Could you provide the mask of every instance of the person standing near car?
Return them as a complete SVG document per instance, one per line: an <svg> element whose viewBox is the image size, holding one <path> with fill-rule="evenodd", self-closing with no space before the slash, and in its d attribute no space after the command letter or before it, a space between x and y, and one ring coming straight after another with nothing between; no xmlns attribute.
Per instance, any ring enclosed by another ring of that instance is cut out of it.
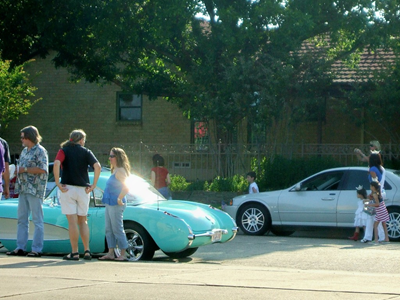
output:
<svg viewBox="0 0 400 300"><path fill-rule="evenodd" d="M358 159L363 162L369 162L369 157L370 153L368 156L363 153L360 149L356 148L355 147L354 151L357 156ZM369 148L370 146L370 152L375 151L381 152L381 147L379 141L375 140L371 140L370 143Z"/></svg>
<svg viewBox="0 0 400 300"><path fill-rule="evenodd" d="M48 155L46 150L40 143L42 139L36 127L32 126L27 126L21 130L21 140L24 147L21 153L17 170L17 181L15 189L17 194L19 192L18 212L17 239L17 249L6 253L7 255L20 256L26 255L26 249L29 233L29 215L32 214L32 220L35 227L32 244L31 251L27 256L34 257L40 257L43 248L44 232L44 228L42 202L45 195L45 190L47 182L48 173Z"/></svg>
<svg viewBox="0 0 400 300"><path fill-rule="evenodd" d="M152 159L153 161L153 167L151 170L151 182L152 184L160 193L163 196L167 199L170 198L170 193L168 187L170 185L171 181L170 176L168 171L164 166L164 158L159 154L155 154Z"/></svg>
<svg viewBox="0 0 400 300"><path fill-rule="evenodd" d="M101 166L97 159L91 151L84 147L86 139L86 133L80 129L71 131L69 139L60 144L61 148L58 152L54 161L53 172L56 184L61 191L60 200L62 213L66 215L68 221L70 242L72 251L62 259L69 260L79 261L78 241L80 235L84 248L84 259L89 260L92 258L89 246L89 228L87 222L87 216L90 198L90 194L96 186L101 170ZM90 184L88 173L88 166L93 166L94 172L94 177L93 184ZM63 170L60 183L60 166Z"/></svg>
<svg viewBox="0 0 400 300"><path fill-rule="evenodd" d="M5 150L2 143L0 143L0 173L2 177L5 177L5 161L4 156ZM3 190L3 182L1 179L0 184L0 199L1 201Z"/></svg>
<svg viewBox="0 0 400 300"><path fill-rule="evenodd" d="M111 149L109 157L112 175L110 177L107 181L102 200L105 205L105 230L108 248L108 253L104 256L100 257L99 260L106 260L127 261L126 252L128 245L123 223L123 213L126 207L126 199L125 197L129 190L126 181L130 174L130 164L127 156L123 149L115 147ZM114 250L118 246L121 251L120 256L116 258Z"/></svg>
<svg viewBox="0 0 400 300"><path fill-rule="evenodd" d="M2 156L4 159L4 170L3 172L4 184L1 191L1 186L0 189L0 201L2 197L1 193L3 194L6 199L10 197L9 193L10 177L9 169L10 157L9 147L7 141L3 139L0 136L0 143L2 146L4 150L4 154ZM0 123L0 127L1 129L1 125Z"/></svg>
<svg viewBox="0 0 400 300"><path fill-rule="evenodd" d="M369 157L369 172L368 179L370 183L374 181L380 183L381 190L380 195L384 198L387 196L383 188L385 183L385 170L382 165L381 157L378 151L372 151ZM375 217L368 215L366 221L366 225L364 233L364 238L360 241L363 243L367 243L372 241L373 234L374 230L374 221ZM379 237L380 242L385 240L385 234L384 229L382 224L380 223L377 228L378 232L378 237L375 237L376 241ZM371 194L368 198L372 200Z"/></svg>

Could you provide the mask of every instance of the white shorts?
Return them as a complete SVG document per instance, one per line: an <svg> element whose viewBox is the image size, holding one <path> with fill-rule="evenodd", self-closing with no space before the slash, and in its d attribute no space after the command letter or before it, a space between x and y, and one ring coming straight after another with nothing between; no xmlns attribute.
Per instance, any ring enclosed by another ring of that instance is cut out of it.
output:
<svg viewBox="0 0 400 300"><path fill-rule="evenodd" d="M71 215L76 214L80 216L86 216L88 212L90 197L90 192L88 195L85 190L87 187L69 185L65 185L68 191L64 193L61 192L60 197L60 201L62 213L66 215Z"/></svg>

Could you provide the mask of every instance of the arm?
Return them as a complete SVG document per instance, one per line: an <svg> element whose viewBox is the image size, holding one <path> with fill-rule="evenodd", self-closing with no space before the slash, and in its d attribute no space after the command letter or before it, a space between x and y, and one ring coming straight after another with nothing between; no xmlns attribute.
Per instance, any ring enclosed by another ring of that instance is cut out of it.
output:
<svg viewBox="0 0 400 300"><path fill-rule="evenodd" d="M37 174L41 174L46 173L48 172L38 167L19 167L18 172L18 173L22 173Z"/></svg>
<svg viewBox="0 0 400 300"><path fill-rule="evenodd" d="M367 156L364 154L363 153L360 149L356 148L355 147L354 151L358 159L359 160L364 162L368 162L369 160L368 156Z"/></svg>
<svg viewBox="0 0 400 300"><path fill-rule="evenodd" d="M154 187L155 184L156 176L154 171L151 171L151 183Z"/></svg>
<svg viewBox="0 0 400 300"><path fill-rule="evenodd" d="M372 194L372 195L374 202L375 203L369 204L366 206L375 207L379 207L379 199L377 194L375 193Z"/></svg>
<svg viewBox="0 0 400 300"><path fill-rule="evenodd" d="M252 189L253 193L258 193L258 191L253 185Z"/></svg>
<svg viewBox="0 0 400 300"><path fill-rule="evenodd" d="M53 169L53 173L55 181L55 182L57 186L60 190L60 191L64 193L68 191L68 190L64 184L63 186L60 182L60 171L61 161L57 159L54 162Z"/></svg>
<svg viewBox="0 0 400 300"><path fill-rule="evenodd" d="M117 200L118 204L119 205L123 205L122 199L124 198L129 191L129 189L125 182L127 177L127 175L125 172L125 170L117 169L116 173L115 174L116 179L120 181L122 184L122 188Z"/></svg>
<svg viewBox="0 0 400 300"><path fill-rule="evenodd" d="M5 162L5 169L3 174L4 178L4 191L3 193L6 199L9 198L9 190L10 178L9 167L9 163L7 162Z"/></svg>
<svg viewBox="0 0 400 300"><path fill-rule="evenodd" d="M101 166L99 162L97 162L93 165L94 173L94 177L93 184L87 187L86 189L86 193L89 193L94 190L97 185L97 182L101 172Z"/></svg>
<svg viewBox="0 0 400 300"><path fill-rule="evenodd" d="M166 179L166 183L168 187L171 183L171 181L169 173L168 173Z"/></svg>

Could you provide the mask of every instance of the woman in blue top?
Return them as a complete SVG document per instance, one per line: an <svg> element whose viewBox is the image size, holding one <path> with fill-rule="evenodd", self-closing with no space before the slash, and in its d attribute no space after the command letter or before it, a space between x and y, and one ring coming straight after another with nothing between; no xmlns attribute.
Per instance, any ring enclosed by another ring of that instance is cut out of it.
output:
<svg viewBox="0 0 400 300"><path fill-rule="evenodd" d="M123 225L123 213L126 207L126 199L125 197L129 190L125 182L130 173L130 164L127 156L123 149L115 147L111 149L109 157L112 175L110 177L107 182L102 201L105 205L105 229L107 242L109 251L105 256L99 258L99 260L128 261L125 255L128 244ZM118 246L121 251L121 255L119 257L115 257L114 249Z"/></svg>

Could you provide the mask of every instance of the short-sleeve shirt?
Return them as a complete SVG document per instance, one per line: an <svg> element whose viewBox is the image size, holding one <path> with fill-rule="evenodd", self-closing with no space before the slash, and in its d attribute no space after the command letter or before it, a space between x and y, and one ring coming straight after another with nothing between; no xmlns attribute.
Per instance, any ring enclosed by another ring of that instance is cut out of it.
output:
<svg viewBox="0 0 400 300"><path fill-rule="evenodd" d="M375 172L378 178L378 182L381 182L382 176L381 170L380 170L376 167L374 166L370 168L369 171L370 172ZM372 182L372 178L370 173L369 172L368 178L370 182Z"/></svg>
<svg viewBox="0 0 400 300"><path fill-rule="evenodd" d="M43 198L45 195L45 190L47 182L48 174L48 155L46 149L38 143L29 150L26 146L22 151L19 160L19 167L27 167L25 168L37 167L45 171L45 173L37 174L25 173L18 173L18 179L15 186L15 193L26 193L31 194L38 198Z"/></svg>
<svg viewBox="0 0 400 300"><path fill-rule="evenodd" d="M259 191L259 190L258 186L256 182L254 182L250 184L249 187L249 194L254 193L253 190L253 186L256 190L256 193L260 192Z"/></svg>
<svg viewBox="0 0 400 300"><path fill-rule="evenodd" d="M62 165L62 169L61 182L63 184L86 187L90 185L88 173L88 165L92 166L99 161L90 150L78 144L67 146L59 150L55 159L60 161Z"/></svg>
<svg viewBox="0 0 400 300"><path fill-rule="evenodd" d="M2 185L2 178L1 174L4 172L5 168L4 152L5 152L4 148L1 142L0 144L0 192L1 194L3 190Z"/></svg>
<svg viewBox="0 0 400 300"><path fill-rule="evenodd" d="M0 143L3 145L4 149L4 159L5 163L10 163L11 159L10 158L10 153L8 144L4 139L0 138Z"/></svg>
<svg viewBox="0 0 400 300"><path fill-rule="evenodd" d="M153 171L155 174L155 182L154 186L157 190L161 188L166 187L167 185L166 181L168 173L169 173L167 169L163 167L154 167L150 170Z"/></svg>

